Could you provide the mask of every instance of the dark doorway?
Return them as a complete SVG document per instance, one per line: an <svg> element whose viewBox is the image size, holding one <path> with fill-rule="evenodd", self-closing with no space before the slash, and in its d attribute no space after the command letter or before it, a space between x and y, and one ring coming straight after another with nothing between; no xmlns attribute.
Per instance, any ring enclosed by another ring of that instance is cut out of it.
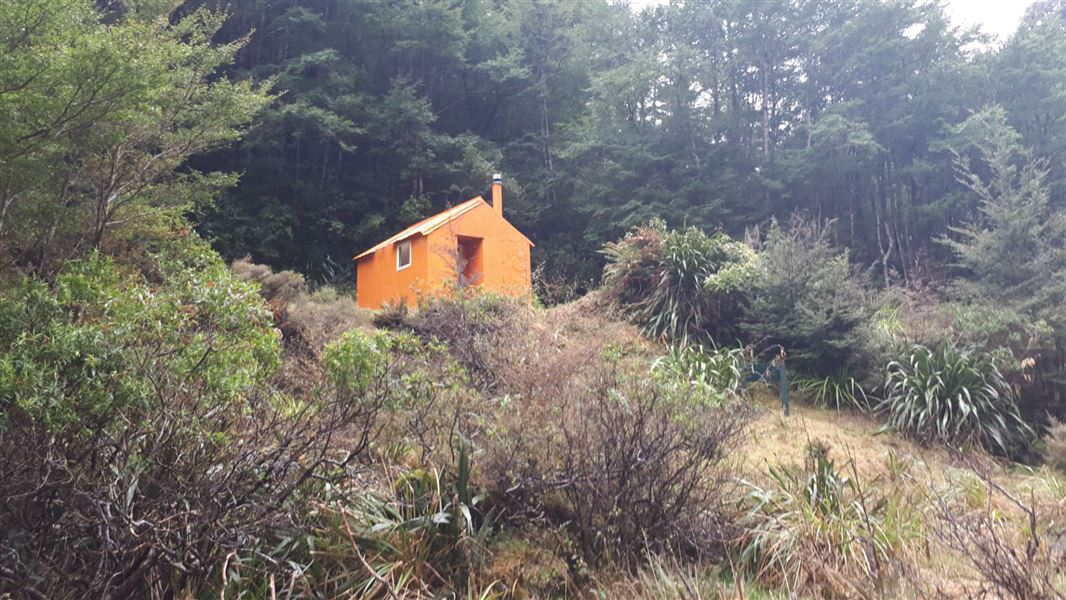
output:
<svg viewBox="0 0 1066 600"><path fill-rule="evenodd" d="M483 269L482 238L458 236L458 250L457 254L460 260L460 266L462 270L462 275L461 282L464 287L470 285L475 285L479 284L482 278Z"/></svg>

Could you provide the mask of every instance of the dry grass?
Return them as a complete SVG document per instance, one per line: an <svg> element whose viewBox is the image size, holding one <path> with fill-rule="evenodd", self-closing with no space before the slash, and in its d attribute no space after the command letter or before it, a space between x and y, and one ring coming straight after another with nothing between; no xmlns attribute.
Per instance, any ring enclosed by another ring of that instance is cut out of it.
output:
<svg viewBox="0 0 1066 600"><path fill-rule="evenodd" d="M802 464L807 443L813 440L821 440L853 459L859 472L866 478L886 473L886 464L890 458L897 461L930 461L940 464L953 462L949 452L936 448L925 448L891 432L881 432L881 423L867 414L849 411L832 411L793 403L790 408L791 416L784 417L776 392L756 387L751 390L752 402L764 409L759 418L749 426L745 433L745 443L741 450L743 457L741 471L747 476L757 479L766 473L768 467L779 464Z"/></svg>
<svg viewBox="0 0 1066 600"><path fill-rule="evenodd" d="M971 555L995 541L979 537L994 528L1001 546L988 551L1024 553L1029 538L1029 505L1034 509L1037 530L1044 539L1041 554L1029 570L1044 569L1055 587L1066 583L1058 572L1066 562L1066 546L1058 539L1066 522L1066 476L1052 467L1030 468L997 460L980 452L955 453L941 447L926 447L883 429L877 419L861 413L831 411L793 404L790 417L783 417L777 395L767 390L754 390L752 401L763 408L763 412L746 430L740 452L742 456L740 471L747 480L766 483L770 466L803 464L805 447L810 440L823 440L855 464L855 475L878 486L905 494L919 509L924 534L901 552L903 574L885 590L885 598L935 597L940 598L975 598L1016 597L996 589ZM959 535L959 523L951 522L957 516L962 528L963 542L950 543L949 534Z"/></svg>

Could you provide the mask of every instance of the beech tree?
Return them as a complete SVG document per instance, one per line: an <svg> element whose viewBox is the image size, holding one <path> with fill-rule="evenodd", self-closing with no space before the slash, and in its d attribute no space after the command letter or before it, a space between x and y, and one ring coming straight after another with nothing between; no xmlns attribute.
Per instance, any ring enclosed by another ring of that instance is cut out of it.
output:
<svg viewBox="0 0 1066 600"><path fill-rule="evenodd" d="M127 239L137 227L163 227L168 216L178 215L210 197L210 192L236 181L232 175L220 172L204 173L180 168L190 156L217 148L236 139L271 98L265 90L271 82L234 81L217 77L219 67L232 60L245 41L217 44L212 42L226 15L199 8L171 22L167 11L151 10L152 3L107 18L118 22L103 23L105 17L88 1L57 2L33 0L0 6L0 45L6 49L0 63L0 242L8 265L31 271L47 270L110 242L121 225Z"/></svg>

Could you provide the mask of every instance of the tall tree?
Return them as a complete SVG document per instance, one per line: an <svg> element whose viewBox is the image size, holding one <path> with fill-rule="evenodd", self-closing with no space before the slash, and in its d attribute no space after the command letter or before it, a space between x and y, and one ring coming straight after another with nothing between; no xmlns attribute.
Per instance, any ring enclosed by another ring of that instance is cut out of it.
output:
<svg viewBox="0 0 1066 600"><path fill-rule="evenodd" d="M243 40L217 45L210 42L226 16L205 10L194 11L172 23L149 4L106 26L90 1L75 1L62 5L43 0L0 5L0 45L7 49L0 63L0 169L0 242L7 266L33 271L46 270L108 243L131 243L113 235L119 228L128 239L134 227L166 227L165 217L179 215L233 179L222 172L207 174L178 168L191 156L219 147L236 139L270 98L257 84L214 77L217 68L233 59Z"/></svg>

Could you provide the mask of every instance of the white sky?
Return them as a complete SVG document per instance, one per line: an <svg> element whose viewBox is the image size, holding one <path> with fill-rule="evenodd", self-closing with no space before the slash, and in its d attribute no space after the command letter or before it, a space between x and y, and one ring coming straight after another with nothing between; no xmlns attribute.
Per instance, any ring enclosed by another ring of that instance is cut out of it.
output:
<svg viewBox="0 0 1066 600"><path fill-rule="evenodd" d="M984 31L998 37L1000 42L1014 31L1027 8L1034 0L947 0L947 13L958 26L966 27L977 24ZM649 6L661 4L667 0L630 0L631 6L636 10Z"/></svg>
<svg viewBox="0 0 1066 600"><path fill-rule="evenodd" d="M1001 41L1014 32L1026 9L1034 0L947 0L947 12L954 22L961 26L979 25L983 31L995 35Z"/></svg>

